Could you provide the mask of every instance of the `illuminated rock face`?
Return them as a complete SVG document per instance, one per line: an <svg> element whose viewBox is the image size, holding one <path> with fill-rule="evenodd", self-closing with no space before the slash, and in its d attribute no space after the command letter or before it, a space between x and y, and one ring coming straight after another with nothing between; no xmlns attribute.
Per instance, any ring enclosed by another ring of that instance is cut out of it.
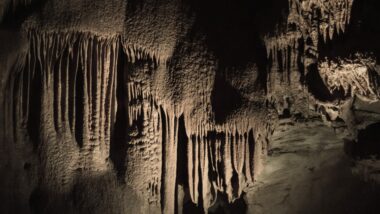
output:
<svg viewBox="0 0 380 214"><path fill-rule="evenodd" d="M379 99L378 49L364 46L336 55L326 47L339 42L340 37L352 38L358 30L357 20L362 16L360 8L371 6L371 0L357 5L355 15L353 0L316 1L310 0L254 1L250 2L157 0L132 1L38 0L32 1L5 1L0 4L0 17L4 25L0 29L1 102L0 115L1 158L0 172L5 175L0 178L2 208L5 212L42 213L60 212L65 213L147 213L258 212L269 209L249 205L266 195L267 186L257 191L258 186L268 174L264 162L273 155L274 146L284 138L277 136L285 120L305 130L303 121L318 121L314 127L324 133L331 133L319 123L323 121L337 131L344 130L347 135L338 135L357 143L350 147L355 157L365 153L361 165L353 170L361 175L369 166L372 170L371 180L376 180L376 166L367 162L368 154L378 154L365 149L379 147L359 143L365 138L363 133L373 133L374 125L363 131L368 126L379 121L373 106ZM294 144L294 152L307 150L316 140L305 141L305 145ZM287 209L300 211L307 205L301 204L297 208ZM353 55L354 51L367 52Z"/></svg>

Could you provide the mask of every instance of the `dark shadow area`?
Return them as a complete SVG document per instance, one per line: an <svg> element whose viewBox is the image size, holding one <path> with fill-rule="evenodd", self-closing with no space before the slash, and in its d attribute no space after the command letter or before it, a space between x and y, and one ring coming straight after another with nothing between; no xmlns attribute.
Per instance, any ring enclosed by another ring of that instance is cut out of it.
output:
<svg viewBox="0 0 380 214"><path fill-rule="evenodd" d="M184 117L183 115L179 117L178 121L178 136L177 157L177 189L176 193L178 194L178 187L180 185L184 187L185 195L183 199L181 200L185 201L187 198L191 198L190 197L188 189L189 187L188 180L188 157L187 159L188 138L186 132ZM176 211L174 212L178 213L179 208L176 205ZM175 197L178 201L178 195ZM177 200L177 205L180 205ZM185 210L184 206L182 210Z"/></svg>
<svg viewBox="0 0 380 214"><path fill-rule="evenodd" d="M379 64L380 50L380 45L379 41L380 33L380 24L379 26L380 14L379 12L380 8L380 1L374 0L357 0L359 1L354 1L352 9L350 24L346 28L346 32L343 34L339 34L335 33L334 39L330 40L326 43L321 41L319 49L320 51L320 58L331 57L347 57L358 52L367 53L373 52L378 59Z"/></svg>
<svg viewBox="0 0 380 214"><path fill-rule="evenodd" d="M189 36L194 38L194 34L200 33L205 36L207 48L215 55L218 61L219 65L218 71L221 72L235 70L239 76L239 70L245 69L249 63L253 63L258 66L261 88L265 89L266 82L267 58L266 50L262 37L271 32L278 27L278 23L282 23L288 12L288 0L270 0L266 1L260 0L239 0L235 1L227 0L189 0L187 1L196 18L194 26Z"/></svg>
<svg viewBox="0 0 380 214"><path fill-rule="evenodd" d="M127 134L128 122L128 108L126 100L128 100L128 92L125 85L125 81L127 73L127 57L124 52L120 48L119 52L118 63L117 75L116 73L117 78L116 82L117 86L116 93L117 104L118 104L117 108L116 119L114 127L112 134L110 146L110 157L116 169L119 178L123 178L126 172L125 165L128 138Z"/></svg>
<svg viewBox="0 0 380 214"><path fill-rule="evenodd" d="M36 188L32 193L29 198L30 210L32 214L37 214L46 213L46 211L49 201L49 195L39 188Z"/></svg>
<svg viewBox="0 0 380 214"><path fill-rule="evenodd" d="M37 149L38 146L40 141L40 135L39 137L40 131L41 109L41 93L42 89L41 70L39 63L35 63L35 71L33 71L31 75L32 77L31 85L30 86L29 115L27 127L28 129L28 133L33 143L34 149Z"/></svg>
<svg viewBox="0 0 380 214"><path fill-rule="evenodd" d="M188 138L186 132L184 118L183 114L179 119L178 132L178 137L177 158L177 183L181 185L188 186L188 181L187 160L187 150Z"/></svg>
<svg viewBox="0 0 380 214"><path fill-rule="evenodd" d="M216 75L215 81L214 84L214 88L212 92L211 99L212 109L215 115L215 122L219 124L225 122L225 121L230 113L237 109L242 105L243 101L241 96L239 92L228 83L224 78L219 76L220 75Z"/></svg>
<svg viewBox="0 0 380 214"><path fill-rule="evenodd" d="M195 205L197 204L192 203L192 201L190 200L185 203L184 202L183 210L183 214L203 214L204 212L203 208L200 206Z"/></svg>
<svg viewBox="0 0 380 214"><path fill-rule="evenodd" d="M20 27L27 17L36 12L41 10L46 1L47 0L31 0L31 4L28 5L16 4L16 2L23 2L21 1L17 1L11 0L8 6L9 9L5 10L7 11L3 19L1 23L0 21L0 27L12 28L16 27ZM27 2L27 0L24 1Z"/></svg>
<svg viewBox="0 0 380 214"><path fill-rule="evenodd" d="M160 192L161 200L161 208L165 207L164 206L164 200L165 192L164 194L165 186L165 179L164 179L166 175L165 175L166 151L166 145L168 137L167 135L166 137L166 132L169 127L168 127L166 115L164 110L162 106L160 108L161 116L161 120L162 138L162 166L161 188Z"/></svg>
<svg viewBox="0 0 380 214"><path fill-rule="evenodd" d="M225 0L193 0L188 2L192 9L196 13L195 29L203 32L206 37L207 45L216 55L223 67L237 66L241 66L254 59L260 59L260 55L264 54L262 48L262 39L259 37L273 31L277 25L277 23L281 23L288 10L288 2L285 0L270 0L266 1L258 0L239 0L235 1Z"/></svg>
<svg viewBox="0 0 380 214"><path fill-rule="evenodd" d="M83 145L83 136L84 116L84 95L85 91L84 84L84 72L81 68L79 65L75 86L76 90L75 99L75 138L77 143L81 148Z"/></svg>
<svg viewBox="0 0 380 214"><path fill-rule="evenodd" d="M231 204L229 203L228 202L227 196L224 194L220 193L219 192L217 201L214 205L214 206L209 209L209 213L212 214L243 214L247 213L247 205L244 199L244 195L243 195L232 203Z"/></svg>
<svg viewBox="0 0 380 214"><path fill-rule="evenodd" d="M76 108L77 102L77 98L80 96L84 96L79 93L83 93L84 92L77 93L77 88L79 84L78 81L78 74L79 70L78 66L80 61L78 56L79 52L73 51L71 55L69 54L68 53L69 61L73 62L71 63L70 63L68 68L69 70L69 90L68 94L69 98L68 106L69 120L70 129L75 133L75 131L76 123L75 125L77 111ZM78 40L74 42L73 47L74 51L79 49L79 40ZM84 81L83 77L80 77L82 82ZM80 86L78 87L82 87L84 86Z"/></svg>
<svg viewBox="0 0 380 214"><path fill-rule="evenodd" d="M350 146L349 150L348 151L353 158L363 159L372 158L370 157L376 158L380 158L380 123L375 123L360 131L359 132L357 142L353 142Z"/></svg>
<svg viewBox="0 0 380 214"><path fill-rule="evenodd" d="M314 63L307 68L308 71L305 77L305 82L308 87L309 92L314 95L314 97L321 101L325 102L326 101L330 101L330 102L338 99L343 100L347 97L345 95L343 89L334 91L335 92L331 93L330 92L323 81L319 73L318 69L318 65Z"/></svg>

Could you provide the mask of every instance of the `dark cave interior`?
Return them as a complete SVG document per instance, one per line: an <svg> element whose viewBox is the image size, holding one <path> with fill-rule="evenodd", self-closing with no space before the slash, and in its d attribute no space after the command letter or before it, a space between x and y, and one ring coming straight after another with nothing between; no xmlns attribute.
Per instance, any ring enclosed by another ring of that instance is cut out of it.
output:
<svg viewBox="0 0 380 214"><path fill-rule="evenodd" d="M139 0L3 0L0 4L0 185L0 213L327 213L377 213L380 181L380 35L380 2L375 0Z"/></svg>

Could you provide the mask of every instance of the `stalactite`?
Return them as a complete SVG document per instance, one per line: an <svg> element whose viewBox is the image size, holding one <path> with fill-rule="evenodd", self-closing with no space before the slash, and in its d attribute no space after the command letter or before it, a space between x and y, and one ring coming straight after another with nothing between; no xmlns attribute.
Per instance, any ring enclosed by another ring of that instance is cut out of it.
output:
<svg viewBox="0 0 380 214"><path fill-rule="evenodd" d="M224 152L223 151L224 159L224 167L225 177L223 180L225 181L226 189L226 193L228 197L229 202L232 202L234 198L233 197L233 190L232 183L233 171L231 153L232 155L231 148L231 143L233 136L230 135L232 134L227 134L225 139Z"/></svg>
<svg viewBox="0 0 380 214"><path fill-rule="evenodd" d="M288 69L295 67L297 64L297 55L293 54L298 52L298 43L302 36L299 32L289 32L285 34L272 37L265 37L264 39L267 51L267 55L272 61L271 69L272 68L271 72L277 72L280 66L281 66L284 73L288 73L291 71ZM281 59L279 59L279 54L281 54Z"/></svg>
<svg viewBox="0 0 380 214"><path fill-rule="evenodd" d="M361 54L355 54L357 56L343 59L325 60L321 61L318 69L324 83L327 87L331 94L340 90L343 90L344 95L352 97L356 96L360 96L368 100L378 100L380 94L378 91L379 80L378 75L375 71L376 60L372 57Z"/></svg>
<svg viewBox="0 0 380 214"><path fill-rule="evenodd" d="M170 213L174 212L175 208L176 183L177 163L177 157L178 135L178 118L170 111L163 111L163 115L160 117L164 117L163 130L165 138L163 140L163 156L162 183L162 196L161 194L162 202L162 209L164 213Z"/></svg>
<svg viewBox="0 0 380 214"><path fill-rule="evenodd" d="M255 162L255 160L262 158L262 154L256 152L254 148L256 147L252 128L248 128L247 131L240 131L239 127L219 132L211 131L190 134L187 151L188 161L188 180L191 199L196 204L200 203L199 199L202 199L203 206L206 211L215 203L217 192L225 193L228 197L228 201L232 202L239 198L247 187L253 184L255 175L256 177L254 166L258 166ZM197 191L201 188L201 196Z"/></svg>
<svg viewBox="0 0 380 214"><path fill-rule="evenodd" d="M303 1L297 0L289 0L289 14L286 22L287 26L296 26L296 29L291 29L279 30L275 35L265 36L264 40L267 50L268 58L271 58L273 62L271 66L273 71L277 70L277 66L282 66L283 70L287 72L289 67L294 67L291 65L287 65L289 55L293 52L297 52L298 44L298 39L303 39L307 45L304 50L304 53L308 52L308 57L318 58L318 49L319 37L322 36L324 41L332 40L335 34L340 32L344 33L346 25L349 23L351 15L351 9L353 4L353 0L334 0L330 1L310 0ZM279 52L282 57L281 62L277 62ZM291 60L292 64L297 62ZM307 42L309 38L312 42ZM289 54L288 47L291 49Z"/></svg>
<svg viewBox="0 0 380 214"><path fill-rule="evenodd" d="M16 107L21 110L18 114L24 118L16 118L26 126L38 126L39 136L34 138L37 127L28 127L29 135L41 149L41 159L44 164L41 177L53 188L67 188L74 177L75 166L92 171L106 169L109 149L110 134L115 115L111 115L111 105L115 103L115 91L116 65L118 53L118 38L112 38L108 40L86 34L76 33L46 33L31 30L27 33L30 41L29 52L25 60L19 62L25 62L25 68L17 83L19 85ZM36 85L41 85L41 89L29 90L33 81L39 81ZM37 108L41 108L40 115L28 116ZM96 90L98 95L94 97L90 96L92 90ZM94 66L91 60L97 60L100 64ZM40 118L38 122L28 121L36 117ZM31 99L36 97L42 100L33 100L33 105ZM40 97L32 93L41 93ZM36 76L42 77L40 81Z"/></svg>
<svg viewBox="0 0 380 214"><path fill-rule="evenodd" d="M255 143L253 139L253 135L252 131L253 130L249 131L245 141L245 163L245 172L244 172L246 176L248 185L252 185L254 181L253 165L252 164L254 161L253 157L254 151L254 149L251 149L256 145L254 145Z"/></svg>
<svg viewBox="0 0 380 214"><path fill-rule="evenodd" d="M198 170L196 166L199 164L195 161L199 160L197 158L197 151L196 147L197 145L196 140L192 135L188 140L187 154L188 162L187 160L188 166L187 168L188 172L188 179L190 196L192 201L196 204L198 203L197 189L195 188L199 185L198 184L195 179L199 176L197 174Z"/></svg>
<svg viewBox="0 0 380 214"><path fill-rule="evenodd" d="M302 76L307 76L310 67L318 62L319 54L320 41L325 41L332 40L337 34L344 33L346 27L349 23L350 19L353 0L335 0L331 1L309 0L302 1L298 0L289 0L289 13L283 27L277 29L273 34L264 36L264 40L267 52L267 56L270 61L268 66L267 85L268 98L277 110L278 114L283 114L286 110L304 114L308 114L308 107L300 103L291 106L297 106L297 109L290 109L287 99L298 100L302 100L309 96L303 89L305 86L304 82L301 82ZM279 26L283 26L280 22Z"/></svg>
<svg viewBox="0 0 380 214"><path fill-rule="evenodd" d="M143 61L152 60L155 64L159 65L160 64L165 64L167 60L167 57L164 57L159 54L159 50L156 50L144 47L132 45L128 42L126 38L122 38L122 43L123 49L127 56L129 62L134 63L138 61Z"/></svg>
<svg viewBox="0 0 380 214"><path fill-rule="evenodd" d="M17 114L24 115L22 121L29 119L28 113L33 107L29 105L30 94L23 94L30 91L30 75L40 72L42 85L41 94L41 122L40 147L44 148L41 157L45 164L42 177L56 188L66 188L72 184L76 170L97 171L106 169L111 135L115 115L117 66L119 51L118 38L106 39L87 34L47 33L29 31L30 51L27 56L25 71L19 81L18 98L23 97L27 99L18 99L15 105L22 106ZM128 96L127 108L129 121L126 130L129 136L126 166L128 170L125 180L129 184L137 183L136 187L148 200L149 204L161 204L164 213L173 213L176 209L177 169L178 165L177 156L179 141L178 137L179 115L184 114L188 144L188 178L191 200L197 204L202 203L206 212L216 201L218 192L226 193L230 203L242 196L247 185L252 185L254 178L254 154L251 148L255 147L249 137L257 128L247 120L220 125L203 122L209 115L204 118L193 118L176 107L158 102L152 95L149 80L131 75L125 85ZM207 92L201 91L203 102L208 103ZM150 69L144 68L135 73L143 73ZM129 62L132 67L140 64ZM63 155L56 151L66 151ZM148 57L140 53L140 57ZM143 58L138 58L141 64Z"/></svg>
<svg viewBox="0 0 380 214"><path fill-rule="evenodd" d="M202 106L207 113L197 117L190 114L186 106L173 105L154 96L150 87L149 77L145 78L137 75L154 69L145 67L138 69L140 65L145 63L155 68L159 62L154 62L155 56L135 48L124 48L126 60L128 76L125 80L127 123L125 128L128 139L125 166L126 170L125 181L139 191L147 200L149 204L157 205L161 203L163 212L172 213L176 210L177 168L178 144L183 143L178 138L179 116L183 115L188 141L188 180L191 198L194 203L203 205L205 212L217 201L218 192L226 193L230 203L240 197L248 186L253 184L256 156L261 154L252 154L255 142L249 139L261 125L246 119L215 125L213 114L206 111L209 106ZM41 94L41 121L40 146L42 150L41 158L45 164L42 178L57 188L68 187L75 177L75 172L86 171L94 172L108 170L109 144L115 119L117 66L119 53L119 41L118 37L105 38L86 33L47 33L36 31L29 31L29 38L31 42L26 74L40 72L42 85ZM200 84L197 92L201 98L201 103L210 103L210 93L213 77L209 78ZM284 67L288 67L291 54L287 51L282 62ZM16 105L27 106L22 115L32 108L25 99ZM29 90L21 88L17 97L26 97L30 99L30 95L21 94ZM29 77L19 82L22 87L29 87ZM276 51L289 50L287 46L276 47ZM134 68L137 74L132 74ZM36 65L41 68L36 70Z"/></svg>

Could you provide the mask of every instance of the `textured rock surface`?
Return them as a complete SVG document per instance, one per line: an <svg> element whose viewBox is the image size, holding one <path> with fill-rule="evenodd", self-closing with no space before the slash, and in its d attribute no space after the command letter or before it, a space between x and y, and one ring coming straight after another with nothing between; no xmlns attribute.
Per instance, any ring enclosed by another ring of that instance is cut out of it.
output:
<svg viewBox="0 0 380 214"><path fill-rule="evenodd" d="M371 213L377 209L376 199L379 195L377 187L367 183L358 176L352 176L351 165L350 161L344 153L343 145L340 138L335 134L333 130L325 126L322 122L317 119L313 119L302 122L289 119L282 119L272 138L272 148L265 164L265 169L258 179L252 190L247 192L248 213L361 213L359 212Z"/></svg>
<svg viewBox="0 0 380 214"><path fill-rule="evenodd" d="M356 209L373 208L378 194L377 187L369 188L369 182L378 183L379 153L379 88L380 30L377 24L379 3L373 0L282 0L256 1L118 0L103 1L77 0L41 0L29 1L12 0L0 2L0 138L0 189L1 209L6 213L247 213L317 212L332 213L352 210L349 206ZM340 200L346 194L347 201Z"/></svg>

